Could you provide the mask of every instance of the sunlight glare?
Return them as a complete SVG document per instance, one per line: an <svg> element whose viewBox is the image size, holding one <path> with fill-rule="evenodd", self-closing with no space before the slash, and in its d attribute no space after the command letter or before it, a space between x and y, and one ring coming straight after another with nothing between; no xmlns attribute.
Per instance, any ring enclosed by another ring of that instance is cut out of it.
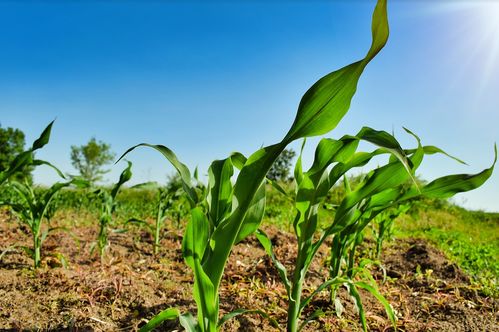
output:
<svg viewBox="0 0 499 332"><path fill-rule="evenodd" d="M483 75L480 88L479 93L484 90L493 76L499 71L499 3L494 1L482 1L477 3L478 7L479 23L479 33L482 34L481 43L480 47L483 48L484 53L483 64Z"/></svg>

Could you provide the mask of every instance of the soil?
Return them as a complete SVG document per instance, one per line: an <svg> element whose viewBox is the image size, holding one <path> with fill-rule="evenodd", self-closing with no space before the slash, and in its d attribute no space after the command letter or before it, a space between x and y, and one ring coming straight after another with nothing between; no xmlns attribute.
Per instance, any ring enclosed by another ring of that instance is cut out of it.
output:
<svg viewBox="0 0 499 332"><path fill-rule="evenodd" d="M135 331L155 314L169 307L177 307L183 312L197 313L191 294L192 274L184 263L181 254L181 231L175 230L165 231L159 255L152 255L152 239L148 233L136 228L124 233L113 233L110 238L111 244L103 260L89 249L98 229L92 226L72 225L71 232L55 231L49 234L42 248L42 267L36 270L32 269L32 261L20 246L31 246L31 237L26 227L21 227L15 219L4 213L0 215L0 256L0 290L0 331ZM396 310L398 331L499 331L498 299L484 297L478 289L472 286L468 277L439 251L421 239L397 240L386 245L381 260L387 278L384 283L382 269L373 267L372 272L381 292ZM263 309L284 328L286 319L286 293L276 270L256 239L251 236L234 248L226 269L220 296L220 309L223 314L238 308ZM339 294L345 312L339 317L335 314L327 292L320 293L305 311L304 317L320 309L326 314L307 325L304 331L362 331L354 305L344 289ZM296 250L296 242L292 235L273 228L265 228L273 242L276 255L291 273ZM361 292L368 325L370 331L394 331L382 307L370 293ZM224 325L223 331L278 331L268 320L252 314L238 316ZM311 268L303 292L310 292L327 278L326 264L328 251L325 246L319 252ZM161 331L182 330L176 321L161 325ZM65 221L71 220L71 216L64 216Z"/></svg>

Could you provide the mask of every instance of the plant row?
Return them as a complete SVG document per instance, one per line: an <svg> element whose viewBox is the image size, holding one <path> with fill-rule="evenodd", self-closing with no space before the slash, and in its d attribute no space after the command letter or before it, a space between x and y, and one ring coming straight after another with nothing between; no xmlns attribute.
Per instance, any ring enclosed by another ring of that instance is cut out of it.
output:
<svg viewBox="0 0 499 332"><path fill-rule="evenodd" d="M310 137L327 134L335 128L348 110L362 72L386 44L388 37L387 0L379 0L374 10L372 21L372 44L364 58L320 78L302 97L294 122L283 139L275 144L264 147L247 156L236 152L224 159L213 161L208 170L208 182L203 184L176 155L171 149L165 146L143 143L128 149L120 159L139 147L147 147L157 150L173 165L180 178L180 184L189 212L189 219L183 234L182 254L186 264L192 269L194 280L192 294L197 306L197 314L183 313L176 308L165 309L143 326L142 331L152 330L166 320L177 319L187 331L216 331L229 319L245 313L257 313L277 324L266 311L257 309L239 309L220 317L220 287L226 264L234 246L249 236L254 234L273 262L285 287L288 307L286 329L292 332L301 330L317 313L303 318L304 310L319 292L328 291L332 302L337 302L337 290L344 286L355 301L363 327L367 330L365 314L359 290L369 291L383 306L390 319L396 327L396 315L373 281L365 271L364 264L356 264L356 251L363 238L364 229L378 219L382 219L377 235L381 240L390 228L392 220L406 209L411 200L421 197L444 198L479 187L491 176L497 155L492 166L476 174L460 174L444 176L425 184L416 181L416 172L426 156L438 153L450 156L435 146L423 145L419 137L409 130L404 129L414 140L414 147L403 148L394 136L385 131L364 127L358 133L337 138L322 138L316 147L312 165L307 170L303 167L301 153L294 168L294 190L288 190L266 176L274 162L290 143ZM2 202L11 207L29 227L33 235L33 255L35 267L39 265L41 243L46 236L40 227L55 194L64 187L88 185L77 177L55 184L41 197L37 197L30 185L7 180L15 172L27 166L49 165L63 176L51 163L34 159L34 151L48 143L52 123L30 149L14 160L10 168L0 174L0 183L6 182L14 189L22 203ZM288 270L274 255L272 242L260 227L265 212L267 184L273 185L294 207L293 232L297 240L297 256L292 270ZM132 177L130 163L111 190L97 190L102 203L99 237L96 245L102 254L107 242L107 233L114 209L116 196L122 185ZM311 293L304 294L303 289L312 261L327 239L330 244L329 277ZM163 222L165 214L176 194L160 192L158 196L157 225ZM374 160L378 161L378 166L364 176L353 187L348 179L348 173L364 166ZM344 187L344 194L337 204L327 204L326 199L334 187ZM328 221L322 220L319 212L324 209L332 210L334 217ZM360 142L368 142L373 149L365 151L360 149ZM155 239L155 251L159 244Z"/></svg>

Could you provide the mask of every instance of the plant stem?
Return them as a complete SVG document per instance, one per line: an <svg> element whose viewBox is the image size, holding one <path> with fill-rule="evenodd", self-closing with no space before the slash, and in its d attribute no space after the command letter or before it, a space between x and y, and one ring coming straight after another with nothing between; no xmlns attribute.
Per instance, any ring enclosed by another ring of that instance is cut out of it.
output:
<svg viewBox="0 0 499 332"><path fill-rule="evenodd" d="M103 256L105 251L105 247L107 246L108 237L107 230L107 222L101 220L99 233L98 238L98 245L100 253L101 259Z"/></svg>
<svg viewBox="0 0 499 332"><path fill-rule="evenodd" d="M306 249L299 239L298 251L295 268L293 275L293 282L291 292L291 296L289 300L287 323L287 332L296 332L298 329L299 320L301 311L300 307L301 305L301 300L303 281L303 277L305 276L305 272L302 272L305 264L305 257Z"/></svg>
<svg viewBox="0 0 499 332"><path fill-rule="evenodd" d="M41 262L41 246L40 231L39 227L35 227L33 230L33 251L34 267L35 269L39 267Z"/></svg>
<svg viewBox="0 0 499 332"><path fill-rule="evenodd" d="M162 212L162 206L161 201L158 208L158 211L156 220L154 238L154 250L153 248L154 255L157 255L159 251L159 247L161 223L162 217L163 219Z"/></svg>
<svg viewBox="0 0 499 332"><path fill-rule="evenodd" d="M293 283L292 294L291 293L292 298L289 303L288 311L288 315L287 332L295 332L298 330L298 326L300 313L301 295L302 291L302 286L301 281L297 283Z"/></svg>

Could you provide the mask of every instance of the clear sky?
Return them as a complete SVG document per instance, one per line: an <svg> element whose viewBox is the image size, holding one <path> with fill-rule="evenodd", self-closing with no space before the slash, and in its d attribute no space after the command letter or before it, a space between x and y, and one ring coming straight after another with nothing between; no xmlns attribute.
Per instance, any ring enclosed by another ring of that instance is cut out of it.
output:
<svg viewBox="0 0 499 332"><path fill-rule="evenodd" d="M117 155L139 142L168 145L188 165L205 173L212 160L226 157L231 151L240 151L247 155L262 146L280 141L293 121L301 95L321 76L363 57L370 44L370 21L375 0L335 1L156 1L0 1L0 122L3 127L16 127L24 131L29 145L50 121L56 118L50 143L37 156L50 161L66 172L75 173L70 162L70 146L84 144L93 136L110 144ZM429 157L419 173L425 180L452 173L475 173L489 166L493 158L493 144L499 140L499 5L494 1L458 0L440 1L389 0L391 35L387 46L365 71L350 110L338 127L326 136L336 138L346 133L353 134L365 125L394 132L404 146L412 147L415 143L402 132L405 125L422 137L424 144L436 145L468 162L468 167L438 156ZM130 154L129 159L134 162L134 183L152 180L164 182L173 169L158 153L144 148ZM470 208L499 211L499 168L487 184L473 192L456 196L455 201ZM35 182L47 184L58 180L51 170L41 168L35 172ZM120 163L112 167L106 181L114 182L125 165ZM304 160L310 162L313 147L317 140L310 140Z"/></svg>

